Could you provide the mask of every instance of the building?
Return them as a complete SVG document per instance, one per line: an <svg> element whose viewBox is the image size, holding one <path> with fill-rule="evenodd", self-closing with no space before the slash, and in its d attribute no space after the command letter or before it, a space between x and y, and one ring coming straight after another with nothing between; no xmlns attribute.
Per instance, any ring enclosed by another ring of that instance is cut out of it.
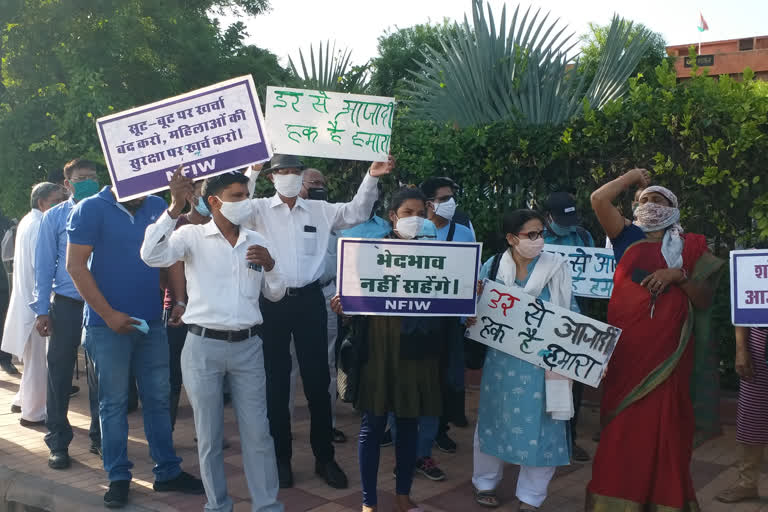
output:
<svg viewBox="0 0 768 512"><path fill-rule="evenodd" d="M700 53L698 43L693 43L686 45L671 46L667 47L667 54L676 57L675 67L678 79L685 79L690 77L692 63L689 57L689 46L693 45L699 54L697 60L698 66L708 68L710 76L729 75L734 78L739 79L747 66L755 72L755 78L768 81L768 36L753 37L709 42L702 42Z"/></svg>

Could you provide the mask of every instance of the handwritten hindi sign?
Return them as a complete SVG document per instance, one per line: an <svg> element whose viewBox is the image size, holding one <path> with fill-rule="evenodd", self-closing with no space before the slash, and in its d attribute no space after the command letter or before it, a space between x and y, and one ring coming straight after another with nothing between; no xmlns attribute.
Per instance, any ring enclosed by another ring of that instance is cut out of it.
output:
<svg viewBox="0 0 768 512"><path fill-rule="evenodd" d="M739 326L768 327L768 250L739 250L730 252L731 282L731 291L732 323Z"/></svg>
<svg viewBox="0 0 768 512"><path fill-rule="evenodd" d="M576 296L605 299L610 298L613 287L613 278L616 266L615 256L611 249L554 245L547 244L544 248L545 251L561 255L568 259L572 273L573 292Z"/></svg>
<svg viewBox="0 0 768 512"><path fill-rule="evenodd" d="M466 336L474 340L543 368L594 387L598 386L610 358L621 334L619 329L525 294L520 288L511 288L492 281L486 281L478 306L477 323L467 330Z"/></svg>
<svg viewBox="0 0 768 512"><path fill-rule="evenodd" d="M384 240L341 238L338 243L338 290L345 313L367 315L426 316L474 316L476 308L476 289L482 244L478 243Z"/></svg>
<svg viewBox="0 0 768 512"><path fill-rule="evenodd" d="M271 159L271 148L267 141L258 98L252 77L249 75L223 82L178 96L97 119L98 133L115 192L121 201L166 189L173 172L180 164L184 165L184 174L190 177L199 178L219 174Z"/></svg>
<svg viewBox="0 0 768 512"><path fill-rule="evenodd" d="M266 107L267 128L274 153L367 161L385 161L389 153L395 104L394 98L351 94L325 91L284 88L271 86L267 88Z"/></svg>

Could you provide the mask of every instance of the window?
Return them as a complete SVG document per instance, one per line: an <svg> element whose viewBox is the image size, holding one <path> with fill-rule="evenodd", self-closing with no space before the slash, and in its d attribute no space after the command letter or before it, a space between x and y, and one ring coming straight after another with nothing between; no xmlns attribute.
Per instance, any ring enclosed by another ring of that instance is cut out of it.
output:
<svg viewBox="0 0 768 512"><path fill-rule="evenodd" d="M739 40L739 51L746 51L753 50L754 48L754 40L753 38L749 38L747 39L743 39Z"/></svg>

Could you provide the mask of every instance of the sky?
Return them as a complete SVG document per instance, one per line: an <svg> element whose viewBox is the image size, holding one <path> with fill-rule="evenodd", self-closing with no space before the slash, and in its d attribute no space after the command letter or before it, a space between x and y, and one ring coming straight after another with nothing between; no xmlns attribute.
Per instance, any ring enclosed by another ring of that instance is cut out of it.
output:
<svg viewBox="0 0 768 512"><path fill-rule="evenodd" d="M377 55L377 38L389 29L404 28L429 21L440 22L446 17L460 22L466 13L471 21L472 0L271 0L272 11L257 17L224 16L220 21L225 25L239 19L245 23L249 34L246 43L268 49L277 55L283 65L287 65L289 55L298 58L298 50L302 49L306 56L311 46L330 39L338 48L351 48L353 64L362 64ZM614 12L627 19L642 23L663 35L669 45L697 43L700 36L697 27L700 11L711 29L701 35L703 41L708 41L768 35L768 0L540 0L535 3L521 3L522 8L531 7L551 12L550 19L558 18L577 36L587 31L589 22L608 25ZM498 21L504 0L488 0ZM508 8L511 12L518 4L508 0Z"/></svg>

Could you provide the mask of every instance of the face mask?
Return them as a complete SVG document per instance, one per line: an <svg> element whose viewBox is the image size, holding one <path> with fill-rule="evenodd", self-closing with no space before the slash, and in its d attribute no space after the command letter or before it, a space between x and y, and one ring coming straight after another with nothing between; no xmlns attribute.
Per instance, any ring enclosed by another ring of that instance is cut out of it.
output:
<svg viewBox="0 0 768 512"><path fill-rule="evenodd" d="M74 190L73 197L75 201L79 201L88 197L95 195L99 190L99 185L97 181L89 179L84 180L73 183Z"/></svg>
<svg viewBox="0 0 768 512"><path fill-rule="evenodd" d="M410 217L398 218L395 228L395 230L400 237L406 239L414 239L422 230L425 218L418 216L412 216Z"/></svg>
<svg viewBox="0 0 768 512"><path fill-rule="evenodd" d="M281 174L273 174L275 190L282 196L288 198L296 197L300 192L303 185L303 179L301 175L293 174L279 175Z"/></svg>
<svg viewBox="0 0 768 512"><path fill-rule="evenodd" d="M533 241L532 241L526 237L519 239L519 243L515 246L515 250L523 257L527 259L533 259L539 256L541 253L545 244L544 239L540 237Z"/></svg>
<svg viewBox="0 0 768 512"><path fill-rule="evenodd" d="M221 214L229 221L233 224L238 226L245 222L249 217L251 213L251 206L248 200L244 200L235 202L227 202L222 200L222 205L220 209Z"/></svg>
<svg viewBox="0 0 768 512"><path fill-rule="evenodd" d="M324 188L308 188L308 199L325 201L328 197L327 190Z"/></svg>
<svg viewBox="0 0 768 512"><path fill-rule="evenodd" d="M449 221L453 219L457 206L455 199L452 198L447 201L440 203L435 204L434 207L435 214Z"/></svg>
<svg viewBox="0 0 768 512"><path fill-rule="evenodd" d="M565 227L560 225L553 221L549 225L553 233L560 237L565 236L570 233L575 231L575 227Z"/></svg>
<svg viewBox="0 0 768 512"><path fill-rule="evenodd" d="M197 212L201 215L205 217L209 217L211 216L211 212L210 211L206 205L202 197L199 197L197 202L194 207Z"/></svg>

